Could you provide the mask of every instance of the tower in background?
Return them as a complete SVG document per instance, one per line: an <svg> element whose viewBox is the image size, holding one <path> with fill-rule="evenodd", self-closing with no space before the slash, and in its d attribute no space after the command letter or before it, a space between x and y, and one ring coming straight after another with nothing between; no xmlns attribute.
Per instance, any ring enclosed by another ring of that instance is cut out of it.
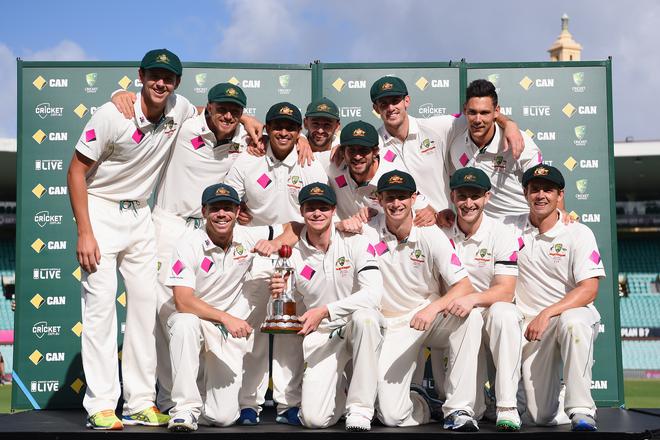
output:
<svg viewBox="0 0 660 440"><path fill-rule="evenodd" d="M560 34L548 51L549 52L551 61L580 61L582 46L574 40L568 29L568 24L569 18L566 13L561 17L562 25L562 29Z"/></svg>

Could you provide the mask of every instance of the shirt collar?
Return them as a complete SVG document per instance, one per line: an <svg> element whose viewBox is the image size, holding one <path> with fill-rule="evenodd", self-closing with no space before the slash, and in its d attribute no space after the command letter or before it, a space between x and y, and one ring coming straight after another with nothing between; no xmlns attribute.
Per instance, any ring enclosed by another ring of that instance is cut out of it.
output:
<svg viewBox="0 0 660 440"><path fill-rule="evenodd" d="M299 244L305 251L313 253L319 253L323 251L321 251L309 243L307 239L307 226L304 226L301 231L299 242ZM336 233L335 225L331 223L331 232L330 243L328 249L326 253L330 251L335 241Z"/></svg>
<svg viewBox="0 0 660 440"><path fill-rule="evenodd" d="M202 241L202 246L205 252L211 251L217 249L222 252L225 252L221 247L217 245L212 241L204 227L198 230L201 235ZM236 237L237 229L241 225L235 225L233 233L232 242L228 249L228 250L235 246L236 242Z"/></svg>
<svg viewBox="0 0 660 440"><path fill-rule="evenodd" d="M391 243L395 248L399 243L399 242L396 236L388 230L386 223L386 216L383 212L377 215L378 223L378 231L381 238L388 244L388 248L392 248ZM419 238L419 234L418 229L413 223L409 236L401 243L416 243Z"/></svg>
<svg viewBox="0 0 660 440"><path fill-rule="evenodd" d="M466 239L465 235L458 225L458 218L455 219L451 229L452 236L456 239L460 239L463 241L473 241L480 242L491 232L493 221L486 214L482 212L482 217L480 225L475 234L473 234L470 238Z"/></svg>
<svg viewBox="0 0 660 440"><path fill-rule="evenodd" d="M414 139L418 137L419 131L419 125L414 117L408 115L409 126L408 135L406 139ZM398 139L388 133L384 125L383 125L378 129L381 135L385 144L393 142Z"/></svg>
<svg viewBox="0 0 660 440"><path fill-rule="evenodd" d="M292 150L285 158L281 161L274 156L271 148L269 143L266 150L266 158L270 166L274 166L281 163L289 168L293 168L296 165L298 157L297 154L296 145Z"/></svg>
<svg viewBox="0 0 660 440"><path fill-rule="evenodd" d="M551 239L556 238L566 227L563 222L563 215L561 211L557 209L557 213L559 217L558 220L552 228L544 234L540 234L538 230L531 222L528 214L525 225L524 232L532 232L536 235L542 235Z"/></svg>
<svg viewBox="0 0 660 440"><path fill-rule="evenodd" d="M136 96L136 100L134 106L135 119L139 128L143 128L152 125L156 126L156 124L148 120L144 114L142 110L141 103L141 91ZM175 118L175 113L174 109L176 102L176 98L174 94L173 94L168 97L166 103L164 113L163 112L164 117L163 119L171 118Z"/></svg>

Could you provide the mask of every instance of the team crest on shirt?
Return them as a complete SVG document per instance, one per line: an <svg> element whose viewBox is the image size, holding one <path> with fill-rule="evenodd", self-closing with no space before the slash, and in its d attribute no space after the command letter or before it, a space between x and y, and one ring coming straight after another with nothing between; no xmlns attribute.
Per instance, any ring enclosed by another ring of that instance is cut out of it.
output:
<svg viewBox="0 0 660 440"><path fill-rule="evenodd" d="M414 249L410 254L410 260L414 263L412 264L419 265L425 263L425 258L426 258L421 249Z"/></svg>
<svg viewBox="0 0 660 440"><path fill-rule="evenodd" d="M485 266L492 261L492 253L487 250L489 249L485 248L482 248L477 251L474 258L480 268Z"/></svg>
<svg viewBox="0 0 660 440"><path fill-rule="evenodd" d="M231 142L228 147L228 153L231 154L236 154L240 153L240 144L235 142Z"/></svg>
<svg viewBox="0 0 660 440"><path fill-rule="evenodd" d="M287 187L294 189L299 190L302 188L303 184L302 179L298 176L292 175L294 176L289 176L287 183Z"/></svg>
<svg viewBox="0 0 660 440"><path fill-rule="evenodd" d="M337 258L336 262L335 267L336 265L336 270L341 275L339 276L345 277L349 275L349 270L352 267L350 263L350 260L348 259L344 256Z"/></svg>
<svg viewBox="0 0 660 440"><path fill-rule="evenodd" d="M238 243L234 248L233 255L233 259L236 261L241 261L247 258L248 254L244 246L240 243Z"/></svg>
<svg viewBox="0 0 660 440"><path fill-rule="evenodd" d="M164 134L168 137L170 137L176 132L177 128L177 124L174 120L173 118L167 118L164 123L164 127L163 129Z"/></svg>
<svg viewBox="0 0 660 440"><path fill-rule="evenodd" d="M507 162L502 155L497 155L493 160L493 165L494 169L498 172L503 171L506 169Z"/></svg>
<svg viewBox="0 0 660 440"><path fill-rule="evenodd" d="M422 142L419 147L420 148L420 152L424 154L435 149L436 148L434 139L433 141L427 138L422 141Z"/></svg>
<svg viewBox="0 0 660 440"><path fill-rule="evenodd" d="M557 262L567 255L568 248L567 250L562 243L553 243L551 246L549 253L549 256L552 257L555 262Z"/></svg>

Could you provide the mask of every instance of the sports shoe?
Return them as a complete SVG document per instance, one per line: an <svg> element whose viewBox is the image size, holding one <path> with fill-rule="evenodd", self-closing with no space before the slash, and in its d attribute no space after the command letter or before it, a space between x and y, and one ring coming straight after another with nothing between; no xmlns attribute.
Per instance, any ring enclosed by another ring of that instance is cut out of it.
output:
<svg viewBox="0 0 660 440"><path fill-rule="evenodd" d="M198 428L197 419L189 411L185 411L169 419L168 430L172 432L187 432L196 431Z"/></svg>
<svg viewBox="0 0 660 440"><path fill-rule="evenodd" d="M442 407L444 402L438 399L432 397L424 387L414 384L412 384L410 388L411 391L416 393L423 398L429 408L431 418L439 421L443 420L443 416Z"/></svg>
<svg viewBox="0 0 660 440"><path fill-rule="evenodd" d="M521 427L521 422L520 417L518 413L517 408L513 408L497 407L497 416L496 427L498 431L519 431Z"/></svg>
<svg viewBox="0 0 660 440"><path fill-rule="evenodd" d="M575 413L570 416L571 422L571 431L596 431L597 427L595 419L591 415L579 413Z"/></svg>
<svg viewBox="0 0 660 440"><path fill-rule="evenodd" d="M162 414L158 408L153 406L130 415L124 415L122 418L123 423L127 425L161 426L167 425L170 418L168 415Z"/></svg>
<svg viewBox="0 0 660 440"><path fill-rule="evenodd" d="M349 414L346 418L345 427L347 431L356 432L365 432L371 430L371 420L366 417L359 414Z"/></svg>
<svg viewBox="0 0 660 440"><path fill-rule="evenodd" d="M302 424L298 416L299 412L299 407L292 407L277 415L276 420L277 423L286 424L297 426L301 426Z"/></svg>
<svg viewBox="0 0 660 440"><path fill-rule="evenodd" d="M469 413L463 410L456 410L447 416L444 420L444 429L461 432L477 432L479 429L478 425L476 421Z"/></svg>
<svg viewBox="0 0 660 440"><path fill-rule="evenodd" d="M123 425L121 421L115 414L114 410L103 410L92 415L87 419L86 426L87 428L91 428L97 430L123 430Z"/></svg>
<svg viewBox="0 0 660 440"><path fill-rule="evenodd" d="M250 426L259 424L260 420L259 416L255 410L251 408L244 408L241 409L239 418L236 423L239 425L245 425Z"/></svg>

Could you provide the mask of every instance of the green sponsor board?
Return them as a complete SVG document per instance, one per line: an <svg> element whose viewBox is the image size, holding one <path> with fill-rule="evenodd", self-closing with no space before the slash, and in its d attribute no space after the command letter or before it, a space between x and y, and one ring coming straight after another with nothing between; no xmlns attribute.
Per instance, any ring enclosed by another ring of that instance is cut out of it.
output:
<svg viewBox="0 0 660 440"><path fill-rule="evenodd" d="M601 324L594 351L592 394L599 405L619 405L623 399L617 278L617 262L614 207L614 188L610 69L610 62L581 63L528 63L512 65L500 64L467 64L467 82L484 77L495 84L502 112L517 122L521 129L531 136L542 151L544 162L559 168L566 180L565 197L566 210L594 231L607 276L600 284L599 293L595 304L601 316Z"/></svg>

